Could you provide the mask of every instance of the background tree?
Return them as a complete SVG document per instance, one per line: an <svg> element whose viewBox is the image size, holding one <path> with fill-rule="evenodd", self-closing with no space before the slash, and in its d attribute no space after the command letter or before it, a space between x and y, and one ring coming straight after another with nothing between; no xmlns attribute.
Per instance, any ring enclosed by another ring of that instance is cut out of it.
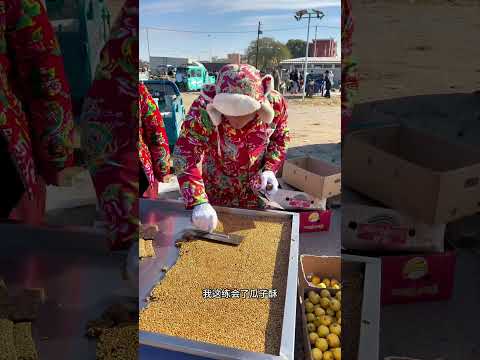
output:
<svg viewBox="0 0 480 360"><path fill-rule="evenodd" d="M281 61L291 58L290 52L286 45L272 38L265 37L260 39L259 42L258 68L263 71L267 71L279 65ZM250 44L247 50L247 59L249 64L255 66L256 60L256 55L257 41L255 40L250 43Z"/></svg>
<svg viewBox="0 0 480 360"><path fill-rule="evenodd" d="M286 46L289 50L293 58L305 57L306 47L306 41L298 39L291 39L287 41Z"/></svg>

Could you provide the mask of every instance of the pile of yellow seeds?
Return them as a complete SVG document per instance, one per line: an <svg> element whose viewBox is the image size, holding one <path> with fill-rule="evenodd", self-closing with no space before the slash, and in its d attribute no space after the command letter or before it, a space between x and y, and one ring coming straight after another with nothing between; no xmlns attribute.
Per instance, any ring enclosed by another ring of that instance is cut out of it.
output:
<svg viewBox="0 0 480 360"><path fill-rule="evenodd" d="M138 352L138 344L139 340L138 333L138 327L135 325L116 327L107 329L101 334L97 343L96 354L96 360L137 360Z"/></svg>
<svg viewBox="0 0 480 360"><path fill-rule="evenodd" d="M26 322L14 324L12 321L5 319L0 319L0 359L5 360L15 360L19 359L24 360L37 360L38 356L32 336L31 323Z"/></svg>
<svg viewBox="0 0 480 360"><path fill-rule="evenodd" d="M140 314L139 326L141 330L250 351L275 355L279 355L289 258L291 225L283 220L274 220L264 217L255 218L228 214L219 214L220 224L215 231L228 234L238 234L245 237L239 247L199 240L182 243L178 260L152 292L151 296L152 300ZM244 290L259 289L276 290L277 297L255 298L205 298L204 289Z"/></svg>

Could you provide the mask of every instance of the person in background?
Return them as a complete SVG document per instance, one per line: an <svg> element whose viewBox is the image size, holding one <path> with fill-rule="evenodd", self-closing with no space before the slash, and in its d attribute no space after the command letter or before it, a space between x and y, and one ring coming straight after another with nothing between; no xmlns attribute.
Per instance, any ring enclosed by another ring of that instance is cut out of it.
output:
<svg viewBox="0 0 480 360"><path fill-rule="evenodd" d="M355 96L358 90L359 82L359 78L357 68L357 64L352 55L352 47L353 45L352 38L354 30L354 20L352 14L351 0L344 0L342 3L342 15L341 42L342 52L341 75L341 128L342 138L347 131L351 122Z"/></svg>
<svg viewBox="0 0 480 360"><path fill-rule="evenodd" d="M174 150L174 165L186 207L193 210L192 221L197 228L206 231L213 231L217 224L217 215L212 205L247 208L263 208L265 204L259 195L260 191L272 195L278 190L278 182L275 174L281 167L285 158L289 136L287 125L287 105L285 100L277 91L273 90L273 78L269 75L262 78L258 70L252 66L245 64L230 64L222 67L216 85L209 85L204 88L200 96L194 101L182 126L181 133ZM267 190L267 184L271 184L271 189Z"/></svg>
<svg viewBox="0 0 480 360"><path fill-rule="evenodd" d="M155 101L151 96L144 84L140 82L139 87L139 132L138 145L139 157L141 164L139 184L139 195L154 198L158 197L158 182L163 182L164 177L169 174L170 166L170 154L166 132L164 125L163 119ZM150 190L147 195L147 190Z"/></svg>
<svg viewBox="0 0 480 360"><path fill-rule="evenodd" d="M112 250L128 249L138 238L139 159L138 144L139 129L138 50L138 0L125 0L120 14L111 31L110 38L102 50L94 81L89 91L83 107L82 130L82 145L101 209L105 218L109 243Z"/></svg>
<svg viewBox="0 0 480 360"><path fill-rule="evenodd" d="M42 223L45 210L46 194L46 185L59 185L66 168L73 166L73 120L70 90L65 74L63 61L55 34L48 18L45 6L41 0L22 1L18 0L0 0L0 162L2 166L2 174L0 178L0 218L9 218L35 225Z"/></svg>
<svg viewBox="0 0 480 360"><path fill-rule="evenodd" d="M324 97L329 98L331 97L330 92L332 85L331 81L330 72L327 70L326 69L324 77L325 81L325 93Z"/></svg>
<svg viewBox="0 0 480 360"><path fill-rule="evenodd" d="M280 90L281 80L281 76L278 68L274 68L276 69L273 72L273 77L275 90L278 91Z"/></svg>

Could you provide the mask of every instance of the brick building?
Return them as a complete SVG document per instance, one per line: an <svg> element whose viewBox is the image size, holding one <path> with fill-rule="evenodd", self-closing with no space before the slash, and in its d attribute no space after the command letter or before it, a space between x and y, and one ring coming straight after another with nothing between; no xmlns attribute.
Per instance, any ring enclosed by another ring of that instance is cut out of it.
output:
<svg viewBox="0 0 480 360"><path fill-rule="evenodd" d="M337 57L337 42L333 39L319 39L317 40L313 40L309 45L309 57Z"/></svg>

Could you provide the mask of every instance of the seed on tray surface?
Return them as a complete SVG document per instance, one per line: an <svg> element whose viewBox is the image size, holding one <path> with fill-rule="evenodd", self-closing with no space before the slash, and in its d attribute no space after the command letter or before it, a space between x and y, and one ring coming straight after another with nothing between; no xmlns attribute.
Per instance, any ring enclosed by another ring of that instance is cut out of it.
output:
<svg viewBox="0 0 480 360"><path fill-rule="evenodd" d="M22 360L37 360L38 356L35 344L32 335L31 323L27 322L19 323L14 325L14 337L17 359Z"/></svg>
<svg viewBox="0 0 480 360"><path fill-rule="evenodd" d="M148 304L140 313L139 326L141 330L255 352L279 355L288 269L291 225L282 219L273 219L261 216L253 217L219 213L219 224L215 232L245 236L243 242L237 246L230 246L216 242L194 241L182 243L179 256L176 263L153 290L152 294L157 300ZM209 298L207 289L261 289L276 290L277 297L265 298Z"/></svg>
<svg viewBox="0 0 480 360"><path fill-rule="evenodd" d="M17 360L15 345L14 334L14 325L12 321L5 319L0 319L0 360Z"/></svg>
<svg viewBox="0 0 480 360"><path fill-rule="evenodd" d="M340 291L321 289L319 295L317 291L310 290L306 294L306 298L305 303L319 298L319 304L314 305L314 312L309 312L305 309L306 314L308 339L311 345L311 355L313 360L318 359L323 360L327 359L334 360L341 360L341 300ZM316 327L316 332L311 331ZM315 314L314 320L311 315ZM331 285L334 279L330 280Z"/></svg>
<svg viewBox="0 0 480 360"><path fill-rule="evenodd" d="M131 325L127 326L123 326L106 329L100 336L96 348L96 360L137 360L138 352L138 344L139 340L138 333L138 327L135 325Z"/></svg>

